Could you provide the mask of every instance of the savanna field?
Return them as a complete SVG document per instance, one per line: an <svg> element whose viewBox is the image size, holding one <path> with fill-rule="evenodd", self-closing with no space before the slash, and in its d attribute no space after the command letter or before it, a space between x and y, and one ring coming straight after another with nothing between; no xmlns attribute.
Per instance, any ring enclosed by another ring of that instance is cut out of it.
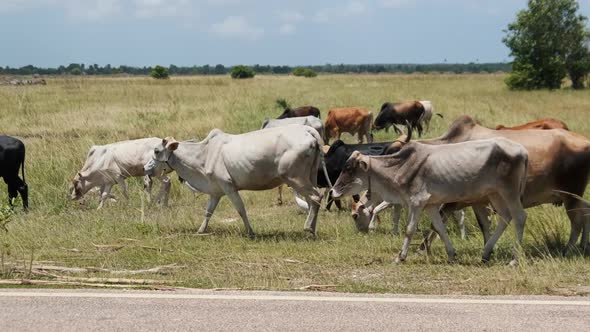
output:
<svg viewBox="0 0 590 332"><path fill-rule="evenodd" d="M170 208L148 205L142 190L142 179L128 179L130 200L126 202L116 185L112 192L119 198L97 211L98 195L89 193L82 204L69 200L69 182L82 166L91 145L152 136L173 136L177 139L203 139L212 128L219 128L229 133L241 133L258 129L265 117L276 117L282 112L273 104L277 98L286 98L293 106L312 105L319 107L324 120L330 107L365 106L376 115L382 102L414 99L431 100L437 112L444 113L444 119L433 117L427 138L442 135L455 116L469 114L486 126L520 124L543 117L554 117L566 122L571 130L590 137L590 92L565 89L559 91L513 92L505 88L503 75L352 75L320 76L310 79L281 76L259 76L250 80L233 80L228 77L178 77L162 81L145 77L129 78L48 78L46 86L0 86L0 133L20 137L26 144L26 180L29 186L31 212L24 214L19 200L14 214L3 208L0 218L1 277L5 279L23 278L14 266L26 267L31 261L70 267L94 267L112 270L135 270L177 264L168 274L116 275L122 278L142 278L174 280L176 286L204 288L225 288L291 290L313 285L331 285L327 289L345 292L382 292L430 294L551 294L558 290L590 285L590 259L575 251L563 258L559 252L569 237L569 222L562 207L545 206L529 209L520 265L515 267L506 266L511 256L513 229L512 225L497 244L490 265L480 265L483 242L471 210L466 211L468 240L461 240L455 223L449 224L451 239L457 251L457 263L449 266L442 241L436 240L431 257L417 252L422 232L428 230L429 222L424 217L405 264L397 265L392 262L402 245L402 236L392 236L391 211L383 212L377 232L370 234L357 233L348 211L339 212L322 210L318 219L318 237L313 241L303 230L305 216L295 204L289 189L285 191L285 204L277 206L277 191L241 192L256 237L253 241L247 237L242 221L227 198L223 198L211 221L208 235L197 235L196 231L203 219L207 196L192 193L173 176ZM376 141L393 140L394 132L375 132ZM107 272L68 274L79 277L111 277ZM7 206L7 187L0 185L0 206ZM344 134L344 141L355 142L356 138ZM39 275L26 275L33 279L47 279Z"/></svg>

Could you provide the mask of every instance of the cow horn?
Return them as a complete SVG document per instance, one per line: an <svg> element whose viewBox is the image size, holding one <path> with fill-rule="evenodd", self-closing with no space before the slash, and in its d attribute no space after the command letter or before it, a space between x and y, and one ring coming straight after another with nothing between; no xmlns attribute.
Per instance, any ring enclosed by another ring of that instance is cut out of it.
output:
<svg viewBox="0 0 590 332"><path fill-rule="evenodd" d="M408 120L404 121L406 122L407 132L407 136L405 142L406 143L410 142L412 135L412 128Z"/></svg>

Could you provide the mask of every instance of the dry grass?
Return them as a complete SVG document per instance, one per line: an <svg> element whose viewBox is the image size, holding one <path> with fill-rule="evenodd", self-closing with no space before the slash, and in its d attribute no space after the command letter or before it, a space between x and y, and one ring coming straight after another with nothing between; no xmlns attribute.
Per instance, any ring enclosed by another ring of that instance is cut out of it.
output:
<svg viewBox="0 0 590 332"><path fill-rule="evenodd" d="M89 145L150 136L174 136L178 139L203 138L212 127L235 133L258 129L264 117L276 117L281 112L273 106L276 97L284 97L293 105L312 104L320 108L324 117L330 107L347 106L364 106L376 111L384 100L430 99L445 119L433 118L429 137L440 135L456 115L471 114L485 125L507 124L512 125L547 116L561 118L574 130L590 137L590 122L585 120L590 111L589 91L511 92L505 88L499 75L378 75L373 76L321 76L314 79L260 76L252 80L234 81L224 77L194 77L157 81L146 78L49 78L47 86L0 87L0 132L22 137L27 145L27 181L30 185L32 210L29 214L18 213L8 218L8 232L0 231L0 246L4 262L48 260L75 267L100 267L116 270L142 269L171 264L186 265L161 278L177 280L183 286L211 288L295 289L312 284L334 284L338 291L356 291L450 294L543 294L551 288L590 284L590 261L578 254L563 258L557 253L569 234L569 222L561 209L546 206L530 210L523 251L526 258L518 268L507 268L512 240L512 229L499 241L491 266L479 266L482 242L472 214L468 213L469 239L452 238L458 252L459 264L447 265L443 245L437 241L432 258L412 252L406 265L394 265L391 260L401 247L401 238L390 235L391 225L387 222L377 234L363 235L356 232L348 213L321 212L318 225L318 240L312 241L303 232L304 217L290 199L285 206L275 206L276 191L244 192L243 196L257 237L252 241L245 236L242 223L228 201L224 199L213 217L208 236L196 236L196 227L201 222L206 198L191 193L174 181L170 209L144 207L140 180L130 180L131 201L113 203L96 212L97 197L90 197L84 205L68 201L68 182L82 165ZM5 204L7 197L4 185L0 185L0 203ZM378 140L392 139L392 132L376 134ZM7 267L0 272L6 278L16 277ZM80 277L109 277L100 273L76 275ZM112 251L98 245L118 245ZM136 278L159 278L139 274ZM424 219L420 229L427 229Z"/></svg>

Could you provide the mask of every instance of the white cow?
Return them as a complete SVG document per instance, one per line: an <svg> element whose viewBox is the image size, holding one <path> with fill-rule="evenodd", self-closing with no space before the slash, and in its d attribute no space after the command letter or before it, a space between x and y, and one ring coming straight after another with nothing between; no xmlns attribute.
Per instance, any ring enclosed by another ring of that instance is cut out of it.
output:
<svg viewBox="0 0 590 332"><path fill-rule="evenodd" d="M89 191L94 188L100 188L100 201L98 209L102 208L105 200L113 196L110 192L114 184L119 184L124 197L128 199L128 193L125 178L144 176L144 188L150 196L152 202L151 191L153 182L152 177L158 178L162 184L155 201L161 201L165 207L168 203L168 196L171 186L170 179L165 175L171 171L164 164L149 177L144 171L143 165L148 162L153 154L153 148L157 143L161 142L161 138L153 137L148 138L124 141L105 145L94 145L90 149L83 167L73 179L71 189L71 199L79 200Z"/></svg>
<svg viewBox="0 0 590 332"><path fill-rule="evenodd" d="M439 113L435 113L433 105L431 101L424 100L420 100L422 101L418 101L423 105L424 109L424 114L420 117L419 122L424 125L425 125L425 131L429 131L429 124L432 118L433 114L435 114L443 119L443 115Z"/></svg>
<svg viewBox="0 0 590 332"><path fill-rule="evenodd" d="M323 157L322 149L323 140L315 129L300 125L290 125L282 127L255 131L238 135L227 134L218 129L212 130L202 142L179 142L170 137L156 143L152 159L143 167L148 175L162 165L168 165L181 177L192 190L205 193L209 195L205 218L199 229L199 233L205 232L211 217L222 196L227 195L238 212L250 237L254 236L243 202L238 192L242 190L268 190L283 184L287 184L303 197L311 207L304 229L315 236L316 222L321 200L320 192L317 186L317 171Z"/></svg>
<svg viewBox="0 0 590 332"><path fill-rule="evenodd" d="M307 126L315 129L320 135L325 140L324 128L323 124L321 120L314 116L307 116L305 117L299 117L279 119L272 119L266 118L263 122L261 129L266 129L271 128L282 127L288 125L297 124ZM277 201L278 205L282 205L283 201L282 196L282 185L278 187L278 197Z"/></svg>

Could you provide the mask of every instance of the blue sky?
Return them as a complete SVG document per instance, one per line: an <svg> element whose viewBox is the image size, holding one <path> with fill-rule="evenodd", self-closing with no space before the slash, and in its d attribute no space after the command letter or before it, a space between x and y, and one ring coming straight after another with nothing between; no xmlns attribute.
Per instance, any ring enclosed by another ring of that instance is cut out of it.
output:
<svg viewBox="0 0 590 332"><path fill-rule="evenodd" d="M299 65L333 63L416 63L451 62L493 62L509 60L508 51L501 41L505 27L526 4L526 0L275 0L0 0L0 65L21 66L32 64L38 66L54 66L71 63L126 65L142 66L160 64L164 65L243 64ZM590 16L590 0L579 0L583 15Z"/></svg>

